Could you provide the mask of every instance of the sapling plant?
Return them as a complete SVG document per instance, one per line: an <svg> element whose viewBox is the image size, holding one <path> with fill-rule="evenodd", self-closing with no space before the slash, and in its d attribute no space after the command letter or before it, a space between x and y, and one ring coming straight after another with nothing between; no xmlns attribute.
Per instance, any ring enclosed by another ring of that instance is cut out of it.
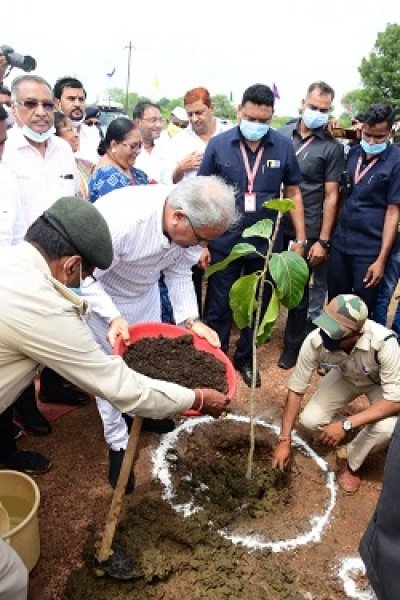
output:
<svg viewBox="0 0 400 600"><path fill-rule="evenodd" d="M270 219L262 219L244 230L242 234L242 238L251 238L260 237L268 240L268 249L265 255L258 251L254 244L248 243L240 243L235 245L229 255L223 260L214 264L206 269L206 277L210 277L214 273L223 269L233 261L250 254L256 254L264 259L263 268L256 272L242 276L235 281L230 290L229 301L235 323L241 329L245 327L253 327L252 352L252 377L249 402L250 439L246 473L246 478L251 480L255 443L254 411L257 364L257 347L261 344L270 339L274 325L278 318L282 305L289 309L297 306L301 301L308 278L308 266L303 257L292 251L273 252L274 245L277 238L283 215L295 207L294 202L289 199L270 199L263 204L264 208L277 211L277 217L275 223ZM271 287L269 302L265 310L263 306L264 289L266 285Z"/></svg>

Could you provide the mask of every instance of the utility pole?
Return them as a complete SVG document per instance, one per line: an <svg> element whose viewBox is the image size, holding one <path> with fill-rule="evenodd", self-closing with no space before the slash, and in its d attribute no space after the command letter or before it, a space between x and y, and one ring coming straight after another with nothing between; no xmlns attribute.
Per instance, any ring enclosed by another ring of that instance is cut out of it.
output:
<svg viewBox="0 0 400 600"><path fill-rule="evenodd" d="M129 91L130 79L131 59L132 49L136 48L131 44L133 43L129 42L128 46L125 47L125 50L127 47L128 51L128 57L127 78L126 84L125 103L125 111L128 112L128 99Z"/></svg>

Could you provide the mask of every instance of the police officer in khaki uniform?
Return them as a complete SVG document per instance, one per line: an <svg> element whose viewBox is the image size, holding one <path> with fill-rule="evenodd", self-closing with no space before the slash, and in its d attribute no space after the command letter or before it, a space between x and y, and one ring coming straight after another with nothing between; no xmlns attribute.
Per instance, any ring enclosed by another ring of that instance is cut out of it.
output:
<svg viewBox="0 0 400 600"><path fill-rule="evenodd" d="M106 398L122 412L153 418L160 418L192 408L216 417L227 410L228 398L213 389L192 390L172 383L151 379L130 370L122 358L105 354L95 341L84 320L88 314L88 305L76 292L83 278L92 274L95 267L105 269L110 266L113 256L111 237L105 220L94 206L75 197L66 197L58 200L30 226L23 243L3 250L0 271L0 378L1 384L0 413L6 410L32 381L40 365L48 366L76 385L96 395ZM0 595L5 598L26 598L26 589L21 591L21 582L26 581L26 576L17 557L0 542ZM17 449L17 453L28 452Z"/></svg>
<svg viewBox="0 0 400 600"><path fill-rule="evenodd" d="M322 363L330 370L320 381L316 390L301 413L299 419L301 424L307 429L314 432L318 441L334 448L343 442L347 433L360 429L352 440L338 450L338 484L346 493L355 493L359 488L361 481L358 471L369 454L387 445L397 421L397 416L400 412L400 350L395 334L381 325L367 319L368 313L367 306L359 297L350 294L336 295L313 322L319 328L309 334L303 343L294 371L289 380L289 390L282 417L281 431L273 458L273 467L284 468L291 454L291 432L306 390L310 383L313 371ZM336 415L351 401L363 394L367 395L371 406L354 415L335 420Z"/></svg>

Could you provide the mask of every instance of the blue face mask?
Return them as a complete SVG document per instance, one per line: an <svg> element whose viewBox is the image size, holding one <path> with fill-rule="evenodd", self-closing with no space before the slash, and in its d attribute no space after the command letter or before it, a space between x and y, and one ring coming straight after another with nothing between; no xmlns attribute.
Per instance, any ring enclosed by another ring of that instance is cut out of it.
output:
<svg viewBox="0 0 400 600"><path fill-rule="evenodd" d="M80 273L79 286L80 287L68 286L67 286L69 290L76 294L80 296L82 295L82 289L81 291L82 283L82 265L80 262L79 267Z"/></svg>
<svg viewBox="0 0 400 600"><path fill-rule="evenodd" d="M377 144L370 144L362 138L360 142L361 147L362 147L366 154L376 155L381 153L386 149L387 145L387 141Z"/></svg>
<svg viewBox="0 0 400 600"><path fill-rule="evenodd" d="M239 127L241 132L246 139L250 141L259 141L262 137L268 133L270 127L269 124L264 124L255 122L251 122L246 120L241 120Z"/></svg>
<svg viewBox="0 0 400 600"><path fill-rule="evenodd" d="M313 110L307 107L306 107L302 114L302 118L305 125L308 129L316 129L325 125L328 121L328 113L322 113L317 110Z"/></svg>

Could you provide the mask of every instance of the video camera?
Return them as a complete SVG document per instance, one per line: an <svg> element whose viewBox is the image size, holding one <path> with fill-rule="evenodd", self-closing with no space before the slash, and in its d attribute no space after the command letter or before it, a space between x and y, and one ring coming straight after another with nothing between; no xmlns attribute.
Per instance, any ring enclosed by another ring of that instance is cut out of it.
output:
<svg viewBox="0 0 400 600"><path fill-rule="evenodd" d="M7 45L0 46L0 50L4 55L9 66L19 68L26 72L33 71L36 67L36 60L32 56L19 54L20 53L15 52L13 48Z"/></svg>
<svg viewBox="0 0 400 600"><path fill-rule="evenodd" d="M334 127L330 129L330 131L331 135L336 138L340 138L355 141L359 141L361 138L361 134L360 130L356 130L347 128L339 127Z"/></svg>

